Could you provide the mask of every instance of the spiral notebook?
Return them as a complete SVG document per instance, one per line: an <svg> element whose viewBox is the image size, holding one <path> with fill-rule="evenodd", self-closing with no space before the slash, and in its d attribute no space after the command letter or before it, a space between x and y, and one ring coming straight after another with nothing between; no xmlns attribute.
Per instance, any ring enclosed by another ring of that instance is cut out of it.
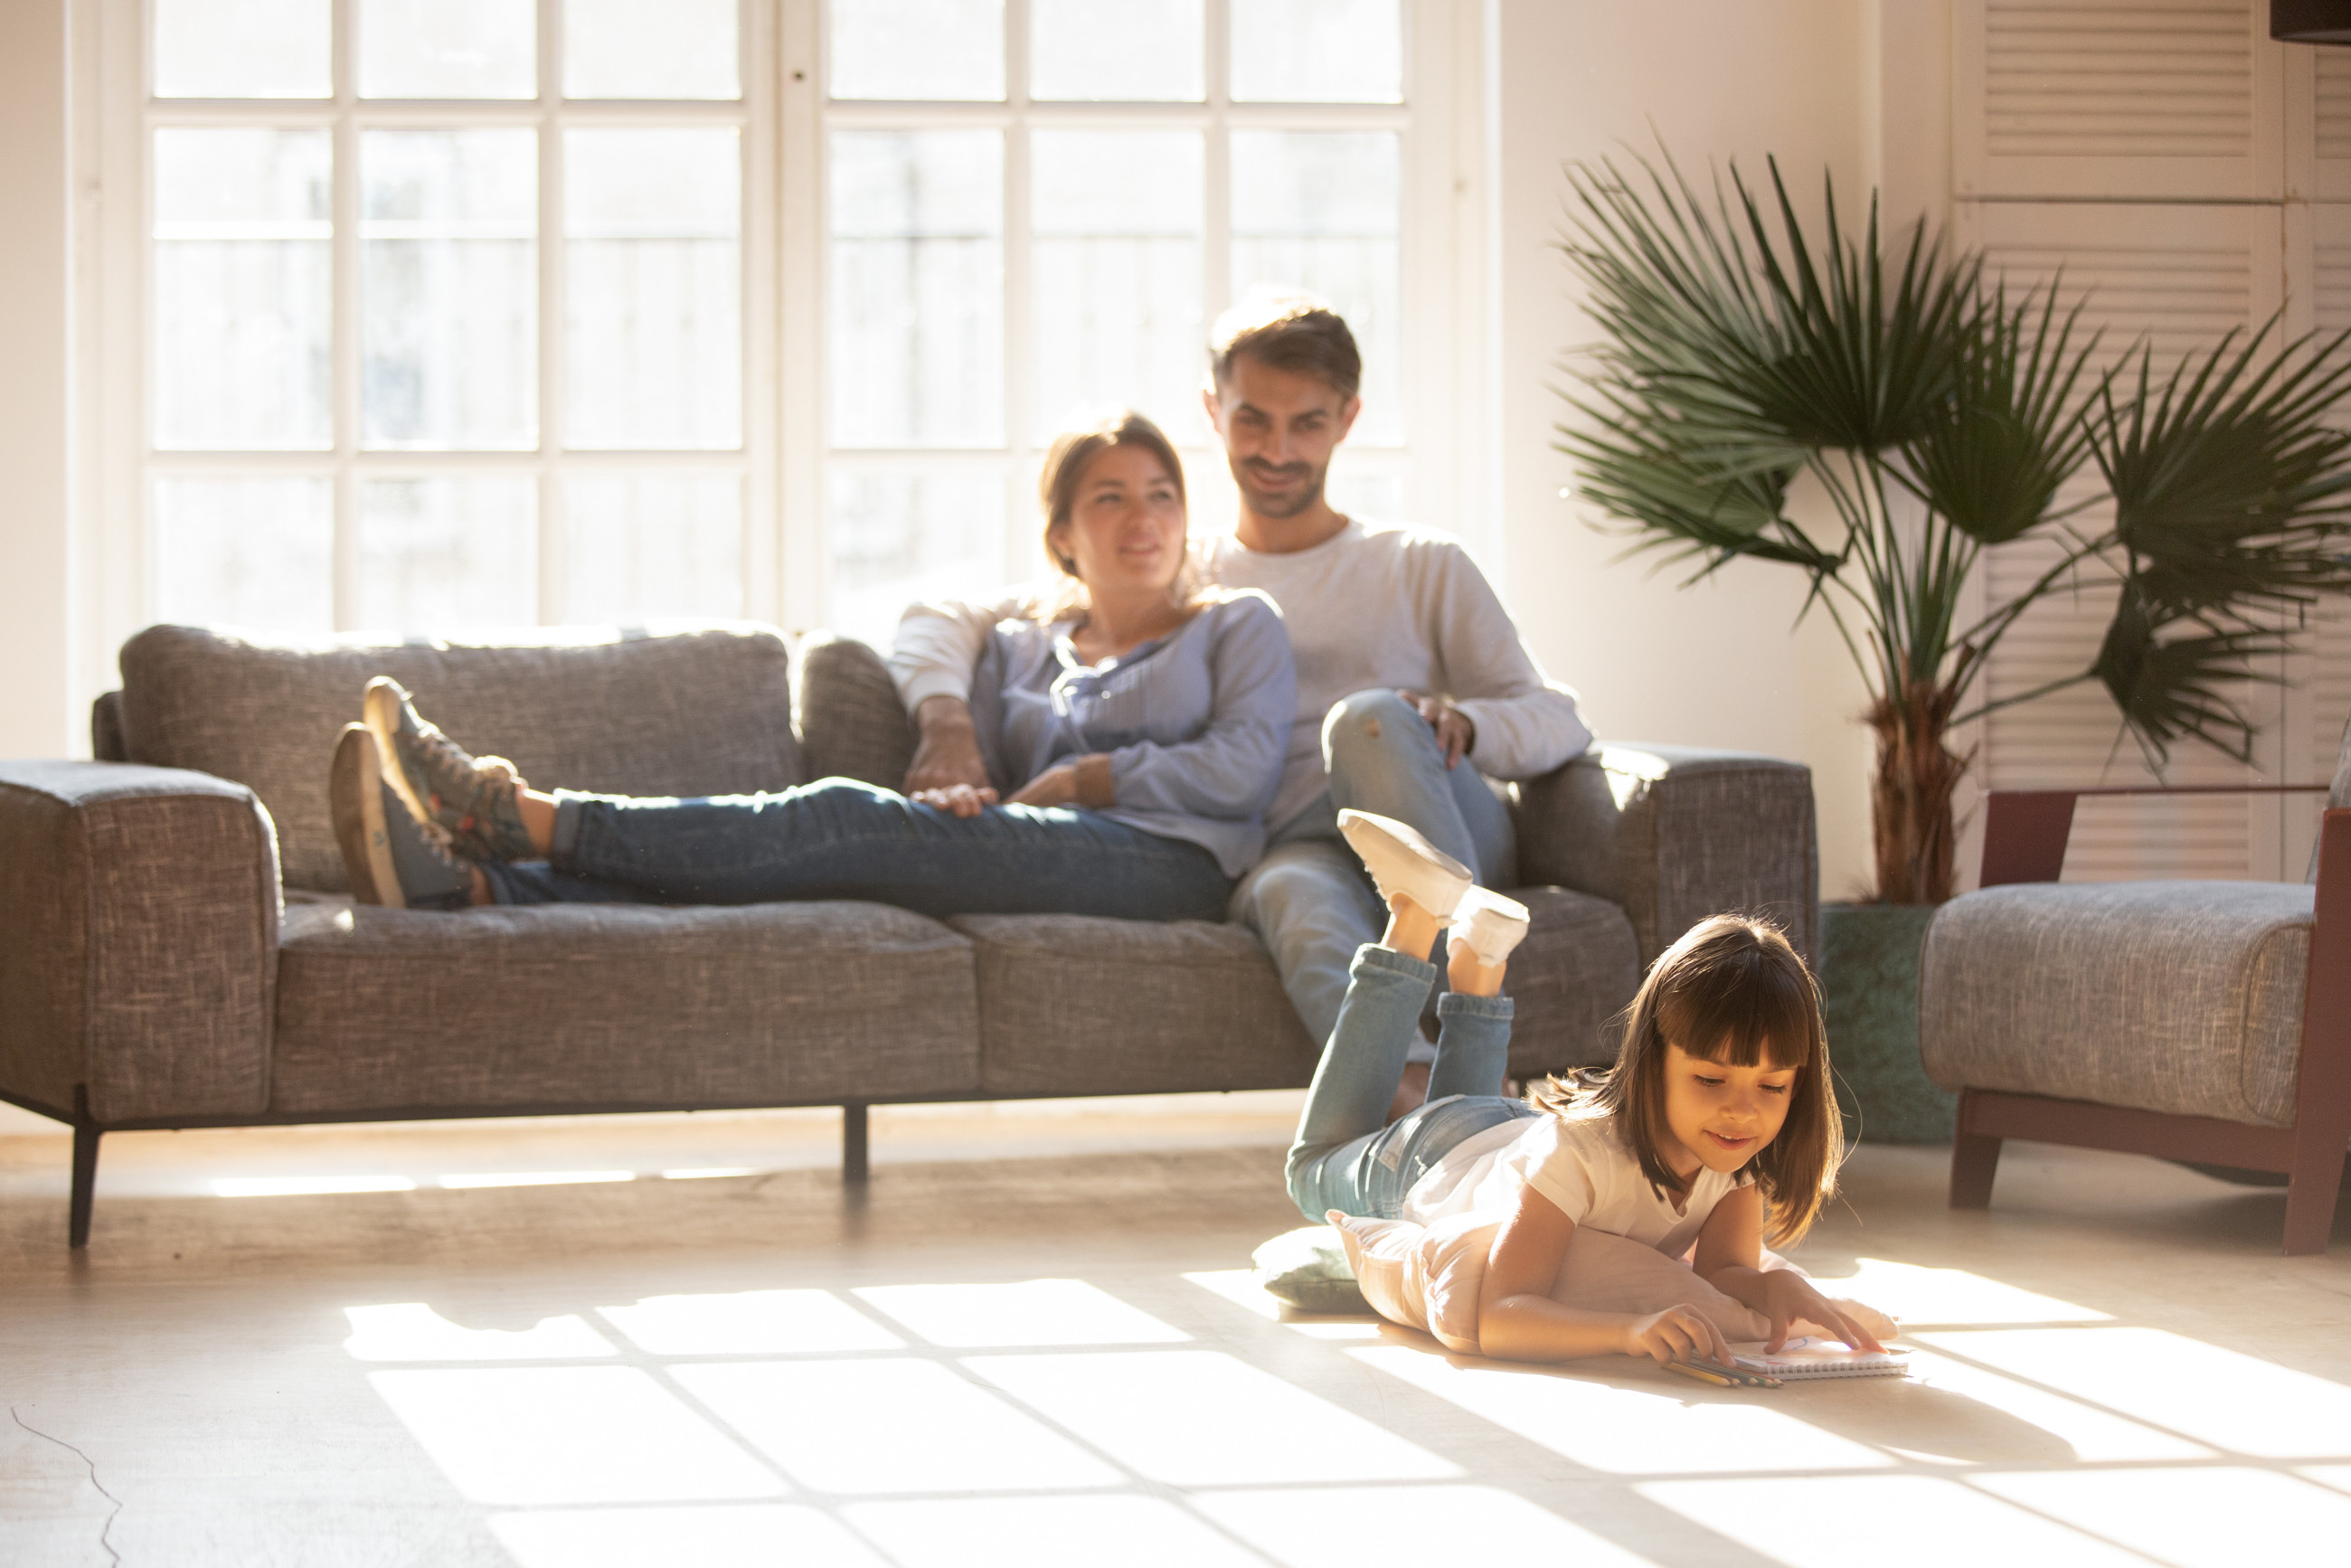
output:
<svg viewBox="0 0 2351 1568"><path fill-rule="evenodd" d="M1907 1375L1907 1351L1898 1349L1882 1353L1864 1353L1848 1349L1839 1342L1813 1335L1792 1339L1778 1352L1765 1354L1758 1345L1752 1352L1737 1354L1733 1359L1740 1368L1785 1381L1834 1378Z"/></svg>

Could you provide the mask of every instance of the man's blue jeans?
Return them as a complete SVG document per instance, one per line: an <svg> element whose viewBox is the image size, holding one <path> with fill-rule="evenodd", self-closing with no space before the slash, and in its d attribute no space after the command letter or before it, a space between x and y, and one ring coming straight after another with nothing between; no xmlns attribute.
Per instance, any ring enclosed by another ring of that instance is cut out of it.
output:
<svg viewBox="0 0 2351 1568"><path fill-rule="evenodd" d="M1359 946L1377 939L1388 915L1359 861L1339 835L1335 816L1340 809L1355 809L1403 821L1474 872L1486 887L1508 887L1515 881L1515 836L1508 810L1468 758L1448 771L1429 725L1410 704L1391 690L1358 692L1334 706L1326 717L1322 738L1330 787L1327 795L1276 830L1265 858L1243 878L1234 893L1228 917L1248 925L1269 948L1292 1004L1312 1040L1330 1039L1347 988L1350 960Z"/></svg>
<svg viewBox="0 0 2351 1568"><path fill-rule="evenodd" d="M1481 998L1449 992L1437 999L1440 1031L1426 1103L1392 1124L1383 1124L1437 968L1417 958L1367 943L1356 952L1337 1020L1316 1071L1285 1170L1289 1191L1303 1215L1319 1224L1332 1208L1351 1215L1395 1218L1408 1191L1438 1158L1466 1139L1499 1123L1541 1114L1523 1101L1500 1097L1513 1006L1509 997Z"/></svg>
<svg viewBox="0 0 2351 1568"><path fill-rule="evenodd" d="M1152 834L1080 809L994 806L967 820L853 779L830 779L779 793L686 800L635 799L558 791L558 821L550 862L483 865L500 904L569 902L731 904L821 899L859 899L894 904L924 915L1070 913L1133 919L1220 919L1231 887L1211 852L1187 841Z"/></svg>

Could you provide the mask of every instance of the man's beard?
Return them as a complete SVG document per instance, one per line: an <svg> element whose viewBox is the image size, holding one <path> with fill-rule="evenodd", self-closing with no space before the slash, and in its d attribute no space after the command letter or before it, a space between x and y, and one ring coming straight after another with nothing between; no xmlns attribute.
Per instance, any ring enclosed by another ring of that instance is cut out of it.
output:
<svg viewBox="0 0 2351 1568"><path fill-rule="evenodd" d="M1234 477L1251 510L1262 517L1275 520L1285 520L1294 517L1313 507L1322 497L1327 470L1306 470L1307 481L1292 497L1280 499L1269 498L1251 483L1251 471L1246 461L1231 465Z"/></svg>

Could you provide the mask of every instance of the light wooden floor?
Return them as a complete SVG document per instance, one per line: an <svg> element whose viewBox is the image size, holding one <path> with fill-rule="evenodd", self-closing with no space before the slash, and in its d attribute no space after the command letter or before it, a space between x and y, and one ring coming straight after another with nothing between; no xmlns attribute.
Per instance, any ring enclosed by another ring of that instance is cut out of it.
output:
<svg viewBox="0 0 2351 1568"><path fill-rule="evenodd" d="M1848 1171L1848 1197L1797 1255L1816 1273L1905 1318L1917 1378L1719 1395L1619 1360L1532 1372L1446 1356L1430 1341L1364 1320L1286 1320L1247 1280L1250 1248L1297 1221L1280 1195L1279 1158L1294 1097L1203 1101L877 1114L875 1182L852 1202L827 1167L835 1130L827 1114L124 1136L108 1141L93 1247L79 1258L63 1249L63 1141L30 1135L0 1140L0 1563L212 1564L1345 1564L1502 1560L1585 1564L2229 1564L2335 1561L2351 1534L2351 1221L2325 1259L2276 1256L2283 1202L2146 1160L2014 1149L1988 1215L1942 1207L1943 1151L1864 1148Z"/></svg>

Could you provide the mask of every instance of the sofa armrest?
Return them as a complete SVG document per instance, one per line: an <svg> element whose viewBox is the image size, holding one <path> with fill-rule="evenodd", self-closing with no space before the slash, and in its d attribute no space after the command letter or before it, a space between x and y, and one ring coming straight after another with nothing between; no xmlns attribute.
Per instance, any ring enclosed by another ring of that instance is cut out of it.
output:
<svg viewBox="0 0 2351 1568"><path fill-rule="evenodd" d="M1552 773L1520 785L1517 821L1520 880L1529 885L1552 884L1608 899L1627 910L1645 966L1699 920L1719 913L1744 912L1780 921L1801 953L1816 957L1818 929L1817 841L1810 770L1802 764L1761 756L1681 747L1618 743L1597 747Z"/></svg>
<svg viewBox="0 0 2351 1568"><path fill-rule="evenodd" d="M81 1096L96 1123L259 1113L268 1105L270 1028L281 898L275 834L266 813L248 789L201 773L115 763L0 760L0 1093L48 1113L71 1118Z"/></svg>
<svg viewBox="0 0 2351 1568"><path fill-rule="evenodd" d="M902 789L914 753L914 735L882 655L862 642L817 631L800 641L796 716L807 778L849 777L891 790Z"/></svg>

